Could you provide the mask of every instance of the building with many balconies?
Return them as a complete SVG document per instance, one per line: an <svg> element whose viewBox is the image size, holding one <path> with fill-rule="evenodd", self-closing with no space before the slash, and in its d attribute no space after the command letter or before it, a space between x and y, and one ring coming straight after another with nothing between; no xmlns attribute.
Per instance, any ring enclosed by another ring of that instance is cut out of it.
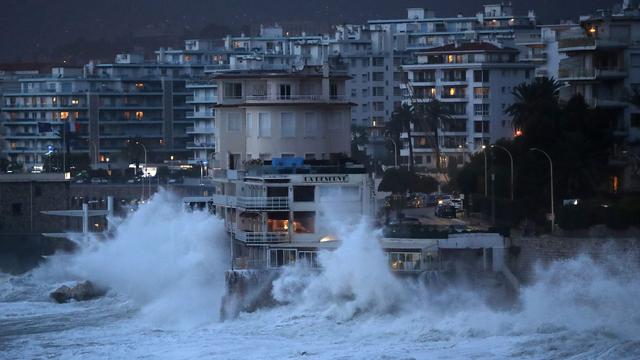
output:
<svg viewBox="0 0 640 360"><path fill-rule="evenodd" d="M596 14L581 17L580 25L559 35L558 42L558 52L566 57L559 62L558 80L565 85L560 91L561 99L566 100L577 94L582 95L588 105L599 110L600 115L608 119L616 143L611 152L611 165L619 167L619 175L612 179L615 190L640 189L640 149L637 145L640 141L640 108L630 100L640 90L640 11L637 1L625 1L620 11L615 12L599 10Z"/></svg>
<svg viewBox="0 0 640 360"><path fill-rule="evenodd" d="M510 118L503 112L513 101L512 91L514 87L534 77L534 65L518 61L518 50L486 42L470 42L459 44L452 44L418 52L415 64L402 66L408 76L408 82L404 86L405 102L414 105L420 114L420 107L435 98L447 107L450 119L439 125L437 143L432 132L423 130L417 125L413 125L412 139L408 139L408 133L402 134L403 144L401 152L402 162L407 164L409 153L408 145L411 140L414 151L414 163L417 168L428 169L436 167L435 150L438 145L441 156L441 164L445 165L454 157L457 164L462 164L474 152L480 151L483 145L488 145L499 139L514 136L514 130Z"/></svg>

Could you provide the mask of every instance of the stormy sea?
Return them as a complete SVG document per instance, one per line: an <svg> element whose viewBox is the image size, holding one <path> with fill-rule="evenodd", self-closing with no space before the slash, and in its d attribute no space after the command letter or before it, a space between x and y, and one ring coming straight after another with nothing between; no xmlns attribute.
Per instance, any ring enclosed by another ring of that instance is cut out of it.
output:
<svg viewBox="0 0 640 360"><path fill-rule="evenodd" d="M632 259L616 256L597 260L584 256L535 268L535 282L522 288L512 305L499 307L490 305L483 294L461 285L452 285L434 290L417 281L395 277L389 269L386 258L374 239L374 232L363 220L335 230L343 241L339 249L318 255L323 271L309 271L302 267L290 267L273 283L273 296L281 305L240 314L234 319L220 320L220 305L224 290L224 272L229 266L223 222L205 213L186 213L171 194L162 193L125 219L118 221L114 238L108 241L78 240L80 250L73 254L58 254L50 257L38 267L22 275L0 274L0 359L389 359L640 359L640 267ZM87 279L110 289L106 296L90 301L55 304L48 296L56 287Z"/></svg>

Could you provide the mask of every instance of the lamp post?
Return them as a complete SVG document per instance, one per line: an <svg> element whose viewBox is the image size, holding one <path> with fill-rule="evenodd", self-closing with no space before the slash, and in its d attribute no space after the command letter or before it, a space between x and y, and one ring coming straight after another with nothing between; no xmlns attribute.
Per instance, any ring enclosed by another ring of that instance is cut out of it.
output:
<svg viewBox="0 0 640 360"><path fill-rule="evenodd" d="M142 142L138 141L136 141L136 144L141 145L144 151L144 168L143 175L147 169L147 151L146 147ZM144 181L142 184L142 199L144 202ZM149 184L149 188L148 197L150 197L150 181Z"/></svg>
<svg viewBox="0 0 640 360"><path fill-rule="evenodd" d="M486 149L486 145L482 145L482 150L484 157L484 194L486 198L488 195L488 173L487 160Z"/></svg>
<svg viewBox="0 0 640 360"><path fill-rule="evenodd" d="M94 169L97 169L97 160L99 155L98 152L96 143L89 140L89 143L93 146L94 152L94 156L93 160L94 164Z"/></svg>
<svg viewBox="0 0 640 360"><path fill-rule="evenodd" d="M391 138L387 138L387 140L391 141L393 143L394 147L394 152L395 164L395 168L398 168L398 159L397 144L395 140Z"/></svg>
<svg viewBox="0 0 640 360"><path fill-rule="evenodd" d="M552 160L549 154L542 150L537 148L530 148L529 151L536 151L541 153L548 159L550 168L550 197L551 205L550 203L551 215L551 232L553 233L555 227L555 223L554 200L554 188L553 169L553 165Z"/></svg>
<svg viewBox="0 0 640 360"><path fill-rule="evenodd" d="M490 146L493 148L497 148L500 149L504 151L508 154L510 161L510 198L512 202L514 199L514 162L513 157L510 151L506 148L500 145L495 144Z"/></svg>

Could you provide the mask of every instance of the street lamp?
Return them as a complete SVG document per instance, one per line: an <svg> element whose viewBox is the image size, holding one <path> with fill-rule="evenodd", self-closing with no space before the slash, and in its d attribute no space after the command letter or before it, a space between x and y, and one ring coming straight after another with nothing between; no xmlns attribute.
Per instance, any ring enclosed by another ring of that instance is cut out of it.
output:
<svg viewBox="0 0 640 360"><path fill-rule="evenodd" d="M555 223L554 200L554 188L553 169L553 165L552 160L548 153L540 149L536 148L531 148L528 150L532 151L536 151L542 153L548 159L550 168L550 197L551 205L550 203L551 211L551 232L553 233L555 227Z"/></svg>
<svg viewBox="0 0 640 360"><path fill-rule="evenodd" d="M398 168L398 159L397 144L395 140L391 138L387 137L387 140L391 141L393 143L394 147L394 152L395 164L395 168Z"/></svg>
<svg viewBox="0 0 640 360"><path fill-rule="evenodd" d="M482 150L484 157L484 192L486 198L488 195L488 173L487 160L486 149L486 145L482 145Z"/></svg>
<svg viewBox="0 0 640 360"><path fill-rule="evenodd" d="M147 170L147 151L146 147L142 142L138 141L136 141L136 144L142 146L142 147L144 151L144 168L143 175ZM144 202L144 181L142 184L142 199ZM150 183L149 181L149 186L148 197L150 197Z"/></svg>
<svg viewBox="0 0 640 360"><path fill-rule="evenodd" d="M506 148L500 145L495 144L490 146L493 148L497 148L505 151L508 155L510 159L510 198L512 202L514 199L514 162L513 157L510 151Z"/></svg>

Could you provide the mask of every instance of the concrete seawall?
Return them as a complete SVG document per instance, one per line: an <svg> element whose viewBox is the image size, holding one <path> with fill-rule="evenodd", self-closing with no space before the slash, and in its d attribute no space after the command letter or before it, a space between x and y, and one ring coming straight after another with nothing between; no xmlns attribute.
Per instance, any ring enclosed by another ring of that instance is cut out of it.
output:
<svg viewBox="0 0 640 360"><path fill-rule="evenodd" d="M552 236L530 237L523 236L511 238L508 259L507 263L516 276L522 281L526 283L533 281L534 269L535 264L546 265L552 262L569 259L583 254L594 257L596 259L611 256L636 256L640 261L640 237L604 237L600 238L590 237L568 237Z"/></svg>

